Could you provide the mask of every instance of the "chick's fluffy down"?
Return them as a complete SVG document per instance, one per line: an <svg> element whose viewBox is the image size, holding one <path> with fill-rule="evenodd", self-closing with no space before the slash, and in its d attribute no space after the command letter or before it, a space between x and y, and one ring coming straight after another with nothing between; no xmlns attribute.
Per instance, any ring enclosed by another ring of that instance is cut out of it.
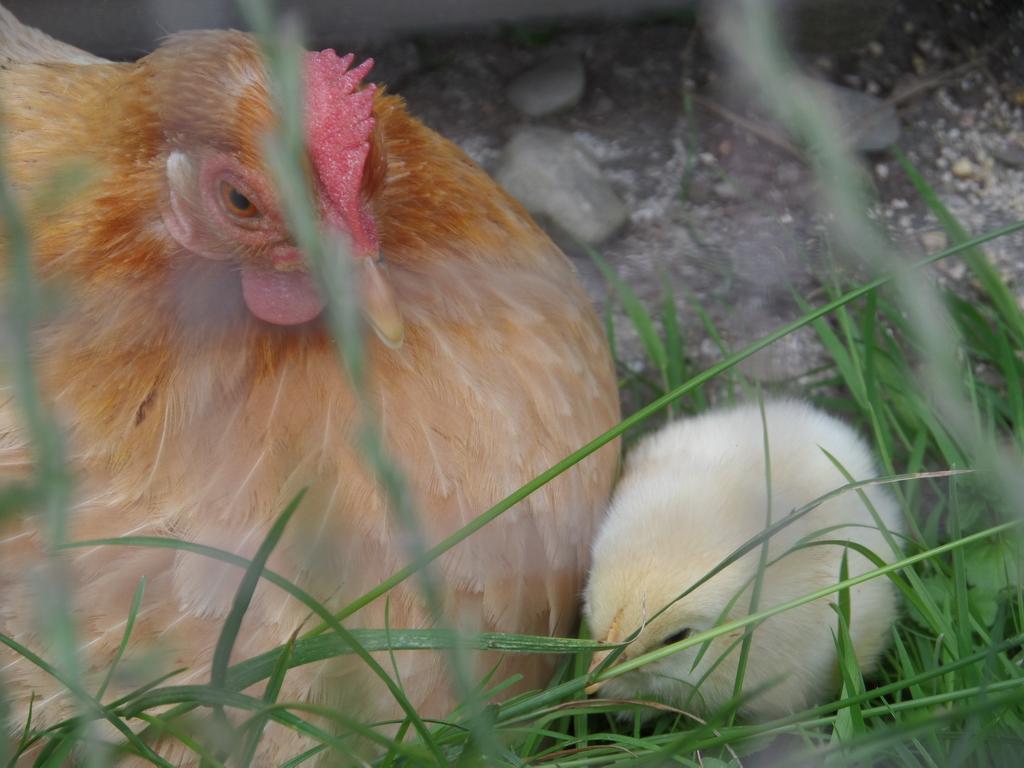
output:
<svg viewBox="0 0 1024 768"><path fill-rule="evenodd" d="M757 403L719 410L671 424L642 441L631 453L594 547L593 564L586 593L586 614L594 636L609 643L622 642L643 627L622 655L629 659L681 638L681 631L699 632L748 614L761 547L755 548L660 615L654 615L736 549L763 530L769 515L774 522L848 482L826 451L857 481L879 475L867 444L846 424L802 402L781 400L764 403L766 435ZM875 567L857 551L829 542L786 553L802 539L853 541L891 562L895 551L877 525L875 515L895 538L903 530L899 511L891 495L881 486L871 486L829 499L770 538L759 609L765 609L837 583L845 552L851 577ZM775 615L755 628L744 678L742 714L757 719L774 717L804 708L833 694L838 684L836 640L839 624L835 594ZM603 697L650 697L685 709L713 712L732 698L742 629L714 639L695 666L700 646L690 647L636 671L609 680L600 688ZM850 638L864 673L876 667L897 609L894 589L884 576L851 588ZM766 473L765 442L770 456Z"/></svg>

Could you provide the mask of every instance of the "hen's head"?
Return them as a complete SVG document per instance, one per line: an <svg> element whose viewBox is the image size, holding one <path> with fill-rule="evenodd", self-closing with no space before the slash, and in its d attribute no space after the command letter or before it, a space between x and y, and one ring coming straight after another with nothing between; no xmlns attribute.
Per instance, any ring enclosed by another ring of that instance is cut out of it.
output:
<svg viewBox="0 0 1024 768"><path fill-rule="evenodd" d="M237 267L245 306L257 319L276 325L298 325L317 318L326 302L286 224L278 192L264 159L264 142L276 123L266 71L258 48L248 36L235 32L202 32L177 35L146 60L152 74L153 94L166 149L166 191L160 217L171 239L191 255ZM379 241L371 204L386 169L372 114L374 87L361 84L373 61L352 68L353 55L339 57L331 51L307 54L304 63L305 113L308 183L326 233L344 237L361 267L364 306L372 325L384 341L394 344L401 342L401 323L379 256Z"/></svg>

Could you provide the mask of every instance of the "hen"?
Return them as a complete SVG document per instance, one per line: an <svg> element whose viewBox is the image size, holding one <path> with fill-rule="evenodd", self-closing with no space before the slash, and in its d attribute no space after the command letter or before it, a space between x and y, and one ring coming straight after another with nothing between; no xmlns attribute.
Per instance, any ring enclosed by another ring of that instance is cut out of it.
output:
<svg viewBox="0 0 1024 768"><path fill-rule="evenodd" d="M140 535L171 536L252 556L275 517L300 488L310 488L269 565L336 610L398 570L407 560L387 499L352 442L356 400L322 321L323 301L285 224L260 146L274 121L265 69L255 42L238 32L184 32L136 63L108 63L33 36L21 58L10 53L14 20L3 12L4 67L0 73L9 176L29 215L35 273L62 301L35 333L35 357L43 395L64 429L76 489L69 518L70 539ZM618 420L617 392L603 333L569 262L521 208L456 147L411 117L400 99L359 84L370 67L326 52L305 55L308 180L325 231L346 234L355 254L367 320L368 398L384 441L405 474L428 545L439 540ZM571 630L597 513L607 498L618 457L610 445L540 490L439 559L448 619L476 629L546 634ZM120 642L134 589L148 580L128 654L159 649L162 661L146 674L187 666L171 683L205 683L214 646L241 571L195 555L151 548L100 547L71 552L77 625L88 689L95 690ZM30 515L0 528L0 631L47 657L47 638L37 630L33 570L43 555L41 522ZM325 702L370 723L399 714L390 694L357 662L339 660L292 669L279 700ZM20 727L34 693L33 724L38 729L68 716L73 702L54 680L8 649L1 648L0 677L15 706L13 727ZM261 585L245 618L233 658L246 658L279 645L308 619L308 610L275 588ZM395 656L403 687L423 716L444 717L454 703L445 663L438 653L400 652ZM13 395L0 408L0 469L10 481L31 472L31 448ZM390 627L423 627L432 621L413 579L388 593ZM94 172L87 187L58 205L34 205L54 174L69 163L85 163ZM495 679L521 672L524 686L544 685L550 658L505 657ZM293 731L268 731L258 760L276 763L304 747ZM385 627L383 597L347 619L348 627ZM477 669L487 670L500 659L480 654Z"/></svg>

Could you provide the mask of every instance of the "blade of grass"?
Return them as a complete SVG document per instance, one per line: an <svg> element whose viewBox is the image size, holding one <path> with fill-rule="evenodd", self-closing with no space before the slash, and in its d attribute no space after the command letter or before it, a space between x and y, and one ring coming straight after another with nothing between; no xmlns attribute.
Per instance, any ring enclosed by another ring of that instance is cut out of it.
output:
<svg viewBox="0 0 1024 768"><path fill-rule="evenodd" d="M146 581L144 575L136 588L129 611L124 632L114 657L108 668L95 697L97 701L101 701L115 673L117 667L125 652L132 633L144 593Z"/></svg>
<svg viewBox="0 0 1024 768"><path fill-rule="evenodd" d="M279 655L271 674L268 679L262 700L267 705L275 704L283 686L285 676L290 666L290 662L297 636L297 631L290 638ZM261 737L268 719L265 715L256 714L248 722L241 725L239 731L245 734L238 753L237 765L243 768L252 764Z"/></svg>
<svg viewBox="0 0 1024 768"><path fill-rule="evenodd" d="M864 686L849 630L851 619L850 592L849 588L838 591L838 605L831 605L837 615L837 629L834 637L836 645L839 670L843 683L840 697L847 698L864 692ZM867 731L860 705L852 704L837 711L835 725L832 737L833 743L849 740L853 735ZM849 550L845 548L840 565L839 581L849 580L848 554Z"/></svg>
<svg viewBox="0 0 1024 768"><path fill-rule="evenodd" d="M94 699L73 680L67 677L58 669L44 660L25 646L7 635L0 633L0 642L7 646L69 690L78 700L98 717L107 721L124 736L142 756L163 768L171 768L170 764L156 754L118 717L112 713L110 709Z"/></svg>
<svg viewBox="0 0 1024 768"><path fill-rule="evenodd" d="M1024 343L1024 317L1012 293L989 262L983 251L976 245L972 245L963 251L963 260L980 284L1005 325L1015 335L1018 344ZM942 202L937 193L907 156L898 149L894 149L894 156L921 198L937 218L952 242L962 244L969 241L969 235L957 219Z"/></svg>
<svg viewBox="0 0 1024 768"><path fill-rule="evenodd" d="M764 466L765 500L765 531L771 529L773 512L772 505L773 494L770 443L763 398L759 389L758 401L761 423ZM732 696L737 700L743 692L743 683L751 649L753 636L757 625L751 625L743 632ZM752 586L748 614L756 613L759 606L768 558L768 551L770 539L766 537L760 547L758 564ZM734 711L725 723L731 725L736 712Z"/></svg>
<svg viewBox="0 0 1024 768"><path fill-rule="evenodd" d="M302 489L277 517L245 571L233 598L231 609L224 621L213 653L210 675L210 685L217 689L224 689L230 657L245 615L250 605L268 559L282 537L287 526L306 493L306 489ZM214 718L226 735L231 734L230 740L234 742L234 730L222 709L214 707ZM204 760L200 766L206 766Z"/></svg>
<svg viewBox="0 0 1024 768"><path fill-rule="evenodd" d="M76 738L69 736L61 740L56 740L47 745L50 748L41 752L34 765L40 768L59 768L67 763L78 742Z"/></svg>
<svg viewBox="0 0 1024 768"><path fill-rule="evenodd" d="M663 275L662 282L662 296L661 317L665 338L666 366L665 371L666 389L671 390L675 389L684 383L686 374L686 362L682 337L679 327L678 313L667 276ZM670 407L672 415L678 415L682 413L681 402L677 401Z"/></svg>
<svg viewBox="0 0 1024 768"><path fill-rule="evenodd" d="M213 687L223 689L225 685L230 656L242 623L256 589L262 577L266 563L306 492L304 488L286 507L277 518L247 567L234 597L230 611L223 624L214 652L211 666L210 683Z"/></svg>
<svg viewBox="0 0 1024 768"><path fill-rule="evenodd" d="M147 713L136 713L135 717L147 723L153 732L162 735L166 734L171 736L198 756L201 762L207 764L213 768L225 768L223 763L208 749L204 745L197 741L187 729L179 727L172 721Z"/></svg>
<svg viewBox="0 0 1024 768"><path fill-rule="evenodd" d="M318 745L281 764L281 768L294 768L314 758L326 750L326 745Z"/></svg>
<svg viewBox="0 0 1024 768"><path fill-rule="evenodd" d="M299 703L281 703L266 705L259 699L236 692L217 689L203 685L166 687L149 692L141 699L133 703L132 708L125 713L125 717L134 717L150 709L176 704L195 704L200 706L229 708L252 711L334 748L342 755L350 751L344 741L295 715L293 711L301 711L338 722L347 729L372 742L384 747L391 747L392 741L375 730L328 707ZM398 745L404 755L419 758L425 757L422 753L405 745Z"/></svg>
<svg viewBox="0 0 1024 768"><path fill-rule="evenodd" d="M650 361L661 374L663 384L667 389L668 373L668 360L665 347L655 329L653 320L644 305L629 286L622 281L596 250L582 244L591 259L598 268L607 283L611 288L637 330Z"/></svg>
<svg viewBox="0 0 1024 768"><path fill-rule="evenodd" d="M354 634L344 628L334 616L310 595L276 573L264 568L261 576L282 588L305 605L333 631L351 652L356 654L387 687L400 706L413 721L417 731L427 744L433 744L428 731L404 693L362 645ZM64 546L71 548L102 546L147 546L182 550L211 557L244 568L251 567L251 562L233 553L190 542L158 537L120 537L111 539L101 539L70 543ZM266 678L273 666L273 661L281 649L277 648L259 659L269 659L260 680ZM374 630L382 636L388 635L382 630ZM434 756L441 761L441 755L438 751ZM301 657L298 651L292 659ZM302 646L301 640L296 646Z"/></svg>

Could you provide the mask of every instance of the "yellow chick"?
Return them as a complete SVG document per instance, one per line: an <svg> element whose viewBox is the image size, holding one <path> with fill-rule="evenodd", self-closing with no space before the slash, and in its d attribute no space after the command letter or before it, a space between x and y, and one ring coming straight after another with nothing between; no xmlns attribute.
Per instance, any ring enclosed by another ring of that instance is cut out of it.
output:
<svg viewBox="0 0 1024 768"><path fill-rule="evenodd" d="M677 421L646 438L633 449L594 545L592 569L585 595L585 611L593 636L607 643L621 643L641 629L619 658L619 663L750 613L752 588L762 550L758 546L662 613L655 615L735 550L764 530L769 512L763 422L758 404L747 404ZM744 703L739 713L753 719L768 719L803 709L835 693L839 680L835 639L840 618L830 604L839 602L837 593L769 617L754 630L743 682ZM856 481L878 476L869 447L848 425L800 401L779 400L765 403L773 522L848 482L821 449L828 450ZM890 562L895 556L858 491L848 491L822 504L771 537L757 610L763 610L837 583L844 551L848 551L848 572L851 577L876 567L854 550L829 543L786 552L803 538L857 542ZM715 638L698 661L699 644L595 686L605 697L650 698L690 711L715 712L733 696L743 629ZM865 673L876 666L898 609L892 584L882 576L850 589L850 634L857 659ZM868 486L862 491L888 530L897 537L903 529L895 499L881 486Z"/></svg>

